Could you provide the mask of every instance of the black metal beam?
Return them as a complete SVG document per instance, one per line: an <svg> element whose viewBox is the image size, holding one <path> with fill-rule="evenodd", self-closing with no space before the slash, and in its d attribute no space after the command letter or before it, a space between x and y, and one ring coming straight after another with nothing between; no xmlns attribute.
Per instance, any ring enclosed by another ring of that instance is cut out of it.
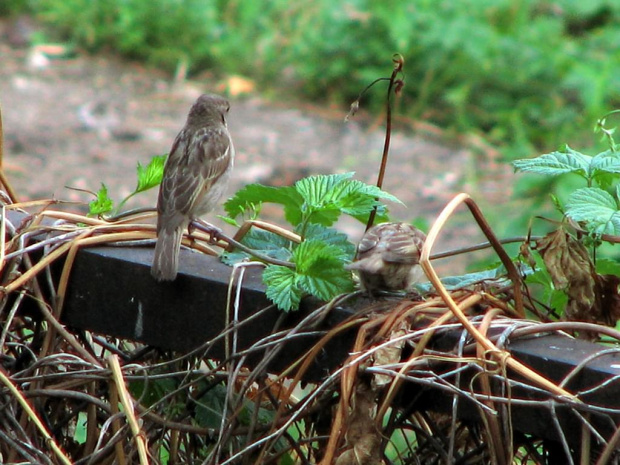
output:
<svg viewBox="0 0 620 465"><path fill-rule="evenodd" d="M153 253L152 248L108 247L97 247L83 250L77 254L72 271L62 316L62 322L72 327L112 336L134 340L165 349L190 351L217 337L226 326L226 309L232 268L221 263L217 258L181 249L179 272L176 281L157 283L149 272ZM242 322L260 310L264 310L260 318L253 319L250 324L241 325L238 332L238 350L246 349L260 339L272 334L275 322L283 316L265 296L262 281L262 268L252 267L245 270L240 294L238 319ZM328 345L308 374L310 380L317 380L343 361L353 343L354 329ZM315 336L303 337L286 342L282 354L269 366L273 369L284 368L311 347L319 338ZM313 304L312 300L306 300L300 311L284 315L281 327L289 328L300 320ZM224 358L224 339L209 347L209 356L218 359ZM347 317L350 313L344 310L331 313L324 323L327 327ZM260 354L250 359L250 363L260 359Z"/></svg>

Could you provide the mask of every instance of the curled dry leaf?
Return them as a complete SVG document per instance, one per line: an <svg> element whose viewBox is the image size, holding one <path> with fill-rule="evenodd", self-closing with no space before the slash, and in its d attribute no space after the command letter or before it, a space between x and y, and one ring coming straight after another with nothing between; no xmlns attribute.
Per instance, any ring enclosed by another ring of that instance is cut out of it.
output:
<svg viewBox="0 0 620 465"><path fill-rule="evenodd" d="M537 249L541 255L556 289L564 290L567 294L568 298L564 319L570 321L583 321L614 326L616 321L620 316L620 297L618 293L619 277L611 275L598 275L586 249L584 245L561 228L537 241ZM582 334L584 338L593 338L591 334Z"/></svg>
<svg viewBox="0 0 620 465"><path fill-rule="evenodd" d="M373 366L377 366L392 365L400 362L403 348L405 343L404 338L399 341L390 343L379 349L375 352ZM390 383L394 378L393 376L378 373L373 376L373 387L381 388ZM389 337L389 341L393 341L407 334L410 329L407 326L406 322L402 321L400 327L391 332Z"/></svg>
<svg viewBox="0 0 620 465"><path fill-rule="evenodd" d="M346 436L347 445L351 448L343 452L336 461L336 465L383 465L382 452L380 447L382 438L380 433L376 427L375 418L377 406L375 400L376 392L367 384L359 382L351 399L352 409L346 424Z"/></svg>

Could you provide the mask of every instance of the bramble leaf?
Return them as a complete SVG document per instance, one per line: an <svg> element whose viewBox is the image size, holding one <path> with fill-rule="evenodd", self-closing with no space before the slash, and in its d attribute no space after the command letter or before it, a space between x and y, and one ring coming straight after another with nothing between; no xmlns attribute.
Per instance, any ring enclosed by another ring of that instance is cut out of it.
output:
<svg viewBox="0 0 620 465"><path fill-rule="evenodd" d="M586 223L587 227L597 234L605 234L620 235L620 213L616 199L607 192L601 189L592 187L578 189L571 194L566 204L566 215L575 221Z"/></svg>
<svg viewBox="0 0 620 465"><path fill-rule="evenodd" d="M313 176L298 181L294 186L305 201L304 205L308 212L307 216L312 223L317 223L330 227L339 217L343 213L347 214L363 221L375 206L384 206L376 199L383 199L401 203L396 197L372 185L369 185L357 180L350 179L354 173Z"/></svg>
<svg viewBox="0 0 620 465"><path fill-rule="evenodd" d="M294 270L283 266L275 265L269 265L263 272L262 279L267 287L266 291L266 295L279 309L287 312L291 310L296 310L299 306L303 292L297 285L297 275Z"/></svg>
<svg viewBox="0 0 620 465"><path fill-rule="evenodd" d="M89 203L89 215L93 216L97 216L102 215L108 213L113 210L114 201L109 197L107 187L103 182L100 189L96 194L96 199Z"/></svg>
<svg viewBox="0 0 620 465"><path fill-rule="evenodd" d="M305 240L309 240L311 239L334 246L332 250L335 255L347 261L351 261L355 253L355 247L348 239L347 235L334 229L325 227L321 225L312 223L307 225L305 232Z"/></svg>
<svg viewBox="0 0 620 465"><path fill-rule="evenodd" d="M350 272L344 269L344 262L339 248L315 239L310 239L303 242L295 249L293 259L296 265L299 276L297 283L305 291L323 300L329 300L339 294L353 289Z"/></svg>
<svg viewBox="0 0 620 465"><path fill-rule="evenodd" d="M166 161L167 155L161 155L159 156L154 156L146 167L142 166L138 161L137 168L137 175L138 179L137 186L134 193L142 192L152 188L160 184L163 178L164 166Z"/></svg>
<svg viewBox="0 0 620 465"><path fill-rule="evenodd" d="M291 247L291 242L281 236L265 230L257 229L251 229L243 238L241 242L248 247L263 255L276 259L286 261L290 261L292 256ZM222 261L228 265L233 265L244 260L253 258L249 253L237 250L233 252L224 252L221 257Z"/></svg>
<svg viewBox="0 0 620 465"><path fill-rule="evenodd" d="M349 179L354 175L353 171L348 173L325 175L311 176L300 180L295 183L295 188L308 205L314 207L321 207L327 203L333 202L334 195L333 191L336 186Z"/></svg>
<svg viewBox="0 0 620 465"><path fill-rule="evenodd" d="M566 146L564 151L558 151L547 154L531 159L527 159L515 160L512 164L516 171L527 172L555 176L568 173L576 173L588 179L590 171L591 156L585 155L575 151Z"/></svg>
<svg viewBox="0 0 620 465"><path fill-rule="evenodd" d="M303 203L303 199L293 186L277 187L266 186L259 184L250 184L235 193L236 194L224 204L224 209L231 218L236 218L247 211L256 210L258 205L266 202L280 204L284 206L285 217L288 222L295 225L301 223L301 207Z"/></svg>

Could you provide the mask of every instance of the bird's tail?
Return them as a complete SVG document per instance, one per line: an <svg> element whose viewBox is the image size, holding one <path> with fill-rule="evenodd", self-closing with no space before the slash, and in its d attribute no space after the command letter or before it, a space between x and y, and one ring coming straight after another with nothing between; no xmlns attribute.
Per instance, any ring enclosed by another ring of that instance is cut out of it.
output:
<svg viewBox="0 0 620 465"><path fill-rule="evenodd" d="M158 234L151 271L152 276L158 281L171 281L175 279L178 271L178 259L182 236L183 227L178 227L171 229L161 228Z"/></svg>

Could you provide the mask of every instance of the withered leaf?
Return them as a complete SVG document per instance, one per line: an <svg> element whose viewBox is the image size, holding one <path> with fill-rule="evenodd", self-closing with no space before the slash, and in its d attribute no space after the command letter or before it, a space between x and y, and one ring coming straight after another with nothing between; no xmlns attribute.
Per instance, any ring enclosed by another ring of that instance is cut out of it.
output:
<svg viewBox="0 0 620 465"><path fill-rule="evenodd" d="M616 321L620 316L620 296L617 289L620 284L620 278L613 275L597 275L594 265L584 245L561 228L537 241L537 249L541 255L555 287L566 292L568 299L564 319L570 321L583 321L614 326ZM585 331L580 337L589 339L596 336Z"/></svg>
<svg viewBox="0 0 620 465"><path fill-rule="evenodd" d="M356 385L356 388L351 400L352 406L352 411L348 418L345 426L347 430L345 436L347 445L352 447L343 452L336 461L336 465L380 465L383 463L380 445L382 438L380 433L377 429L375 420L376 410L375 391L369 386L361 382Z"/></svg>
<svg viewBox="0 0 620 465"><path fill-rule="evenodd" d="M565 290L568 296L568 301L565 313L565 320L591 321L591 311L596 299L595 287L597 282L593 264L584 245L569 234L564 229L560 228L537 241L537 249L541 255L556 289Z"/></svg>
<svg viewBox="0 0 620 465"><path fill-rule="evenodd" d="M373 366L392 365L400 362L403 348L405 344L405 340L395 341L395 340L407 334L408 328L407 322L402 321L399 328L397 328L390 333L389 340L394 342L386 345L375 352L373 363ZM394 376L378 373L373 375L373 387L380 388L392 382Z"/></svg>

